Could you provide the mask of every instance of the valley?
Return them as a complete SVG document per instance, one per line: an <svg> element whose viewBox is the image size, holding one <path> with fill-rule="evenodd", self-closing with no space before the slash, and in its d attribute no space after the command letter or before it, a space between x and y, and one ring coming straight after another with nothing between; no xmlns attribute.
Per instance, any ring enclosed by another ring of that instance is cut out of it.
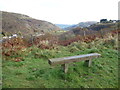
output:
<svg viewBox="0 0 120 90"><path fill-rule="evenodd" d="M118 88L118 53L119 47L118 43L119 41L118 36L120 33L120 22L116 21L115 23L110 21L106 22L90 22L82 23L83 27L82 28L81 23L72 27L68 25L63 25L61 28L56 25L46 21L37 20L25 15L7 12L3 12L2 24L3 22L1 35L2 39L0 46L2 55L2 73L0 76L2 76L2 87L5 88ZM52 67L48 64L48 59L80 55L85 54L89 54L91 53L100 53L102 57L94 59L92 63L92 67L88 67L84 66L84 62L79 62L71 63L69 67L68 73L64 73L60 68L60 65ZM65 30L63 28L69 28Z"/></svg>

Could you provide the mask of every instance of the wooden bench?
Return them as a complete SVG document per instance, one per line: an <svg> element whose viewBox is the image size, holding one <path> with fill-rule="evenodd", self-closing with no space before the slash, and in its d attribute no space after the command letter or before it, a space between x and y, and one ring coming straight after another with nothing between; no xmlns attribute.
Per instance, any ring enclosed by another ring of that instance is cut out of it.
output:
<svg viewBox="0 0 120 90"><path fill-rule="evenodd" d="M56 58L50 59L48 60L49 64L53 66L59 64L61 64L65 73L67 73L68 69L68 64L74 62L78 62L84 60L86 64L87 63L88 63L88 67L90 67L92 62L92 59L97 58L101 56L101 54L95 53L90 53L92 54L87 54L83 55L73 56L60 58Z"/></svg>

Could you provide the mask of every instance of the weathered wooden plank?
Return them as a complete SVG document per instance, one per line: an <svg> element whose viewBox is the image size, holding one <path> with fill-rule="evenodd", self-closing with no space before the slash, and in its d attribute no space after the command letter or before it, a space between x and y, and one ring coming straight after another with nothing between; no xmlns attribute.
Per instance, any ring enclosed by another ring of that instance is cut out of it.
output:
<svg viewBox="0 0 120 90"><path fill-rule="evenodd" d="M68 57L59 58L49 59L49 63L50 65L63 64L75 62L78 62L82 60L89 60L94 59L92 58L96 58L102 55L98 54L99 53L93 53L91 54L81 55ZM91 61L89 63L89 67L91 63Z"/></svg>

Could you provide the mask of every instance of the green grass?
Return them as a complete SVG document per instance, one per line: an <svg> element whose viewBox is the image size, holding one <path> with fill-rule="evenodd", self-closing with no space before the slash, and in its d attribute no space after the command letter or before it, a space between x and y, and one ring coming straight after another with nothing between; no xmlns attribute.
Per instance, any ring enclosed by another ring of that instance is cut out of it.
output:
<svg viewBox="0 0 120 90"><path fill-rule="evenodd" d="M34 46L26 49L26 51L22 52L18 52L20 53L18 56L19 57L23 57L23 61L19 62L17 62L10 60L3 60L3 88L118 88L118 55L117 50L115 50L111 48L106 48L102 47L102 49L98 47L99 48L95 48L89 47L91 48L86 48L87 46L83 48L72 45L66 47L60 46L59 45L56 49L50 50L42 50ZM63 57L77 55L92 53L95 53L93 52L99 53L102 55L101 57L93 60L92 65L90 68L85 66L83 61L75 63L71 63L69 66L69 68L68 73L65 74L62 70L60 65L54 66L54 67L49 65L48 63L48 59L51 58ZM17 56L13 56L9 59L13 58L17 57Z"/></svg>

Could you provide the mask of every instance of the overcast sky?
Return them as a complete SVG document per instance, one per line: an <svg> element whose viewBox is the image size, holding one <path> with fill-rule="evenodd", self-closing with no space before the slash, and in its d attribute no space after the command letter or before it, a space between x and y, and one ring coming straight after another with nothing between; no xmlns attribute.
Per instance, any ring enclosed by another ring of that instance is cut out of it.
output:
<svg viewBox="0 0 120 90"><path fill-rule="evenodd" d="M112 19L118 19L118 1L120 0L0 0L0 10L3 11L13 12L18 13L25 14L34 18L41 20L45 20L51 22L55 24L76 24L83 21L98 21L103 18Z"/></svg>

